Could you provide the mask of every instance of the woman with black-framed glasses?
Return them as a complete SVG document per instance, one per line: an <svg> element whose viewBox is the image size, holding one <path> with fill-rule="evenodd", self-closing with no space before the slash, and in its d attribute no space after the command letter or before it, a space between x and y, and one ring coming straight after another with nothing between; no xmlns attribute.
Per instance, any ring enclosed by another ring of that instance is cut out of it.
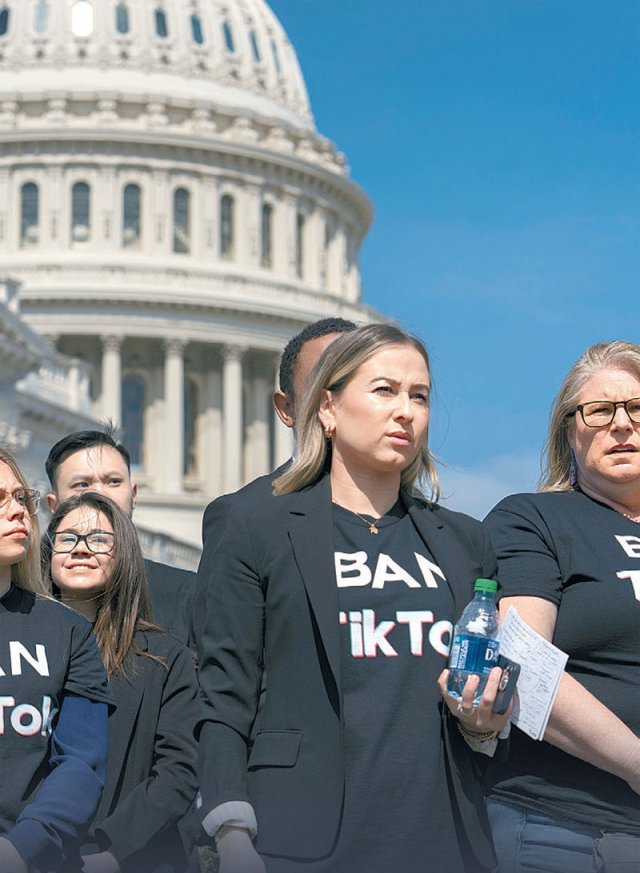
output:
<svg viewBox="0 0 640 873"><path fill-rule="evenodd" d="M51 598L41 578L37 513L40 493L29 488L14 458L0 447L0 870L4 873L22 873L36 869L72 873L80 873L80 864L74 864L70 852L96 811L104 783L107 751L107 710L112 696L89 623Z"/></svg>
<svg viewBox="0 0 640 873"><path fill-rule="evenodd" d="M117 706L109 722L109 753L105 788L102 801L81 848L83 873L183 873L189 865L177 823L188 811L196 792L194 727L199 714L195 668L189 650L152 622L151 603L137 534L129 517L112 501L95 492L85 492L60 503L52 517L43 546L44 574L57 597L91 621Z"/></svg>
<svg viewBox="0 0 640 873"><path fill-rule="evenodd" d="M501 873L521 868L568 873L640 869L640 345L617 341L588 348L567 375L553 404L546 450L546 468L537 494L517 494L502 501L486 518L499 562L499 574L502 587L501 614L513 605L531 626L570 655L542 744L514 730L509 760L492 766L489 810Z"/></svg>

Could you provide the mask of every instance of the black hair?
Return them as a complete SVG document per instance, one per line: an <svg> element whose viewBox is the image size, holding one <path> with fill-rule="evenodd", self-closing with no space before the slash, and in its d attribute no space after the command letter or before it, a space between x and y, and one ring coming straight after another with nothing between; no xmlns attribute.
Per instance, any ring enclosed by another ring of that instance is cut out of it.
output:
<svg viewBox="0 0 640 873"><path fill-rule="evenodd" d="M294 389L294 375L299 354L304 344L311 340L335 333L345 333L355 330L357 326L354 322L338 317L328 317L314 322L308 325L300 332L290 339L283 352L279 370L279 382L280 390L287 394L292 402L295 402Z"/></svg>
<svg viewBox="0 0 640 873"><path fill-rule="evenodd" d="M129 471L131 465L129 452L123 444L118 441L115 429L112 424L107 424L103 430L87 430L71 433L57 442L51 449L45 463L45 468L51 487L55 489L55 477L60 464L70 455L79 451L102 446L106 446L115 449L124 460Z"/></svg>

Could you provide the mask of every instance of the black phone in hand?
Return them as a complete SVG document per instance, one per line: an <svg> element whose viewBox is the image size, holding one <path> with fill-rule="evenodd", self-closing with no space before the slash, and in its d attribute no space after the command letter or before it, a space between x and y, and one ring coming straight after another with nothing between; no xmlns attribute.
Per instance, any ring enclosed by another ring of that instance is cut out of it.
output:
<svg viewBox="0 0 640 873"><path fill-rule="evenodd" d="M492 709L495 714L504 714L507 710L515 692L520 671L520 664L510 659L503 655L499 655L496 665L502 669L502 673L496 697Z"/></svg>

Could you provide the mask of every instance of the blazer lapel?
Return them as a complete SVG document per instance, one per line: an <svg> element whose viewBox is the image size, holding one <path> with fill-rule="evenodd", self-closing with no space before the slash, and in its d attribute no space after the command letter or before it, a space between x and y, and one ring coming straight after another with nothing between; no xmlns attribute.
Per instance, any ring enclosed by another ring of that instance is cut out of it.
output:
<svg viewBox="0 0 640 873"><path fill-rule="evenodd" d="M401 498L423 540L428 547L436 562L445 575L447 583L454 599L454 613L456 620L473 595L473 584L476 578L471 578L470 555L463 547L459 540L450 533L442 519L438 518L437 512L404 492L401 492Z"/></svg>
<svg viewBox="0 0 640 873"><path fill-rule="evenodd" d="M302 576L308 598L319 632L328 662L338 689L340 688L340 645L338 616L339 603L336 585L333 542L333 524L331 508L330 476L325 476L310 488L298 493L290 511L289 534L295 559Z"/></svg>

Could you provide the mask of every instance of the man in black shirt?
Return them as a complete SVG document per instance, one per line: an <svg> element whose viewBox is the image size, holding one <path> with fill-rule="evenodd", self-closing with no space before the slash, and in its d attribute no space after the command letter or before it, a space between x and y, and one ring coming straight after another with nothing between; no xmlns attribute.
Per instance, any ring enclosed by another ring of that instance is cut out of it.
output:
<svg viewBox="0 0 640 873"><path fill-rule="evenodd" d="M116 439L109 428L103 431L89 430L72 433L55 444L49 453L45 466L52 490L47 495L47 501L52 511L65 499L85 490L98 492L111 499L131 518L136 502L136 485L131 481L129 452ZM187 646L190 641L191 615L195 577L194 573L145 559L145 565L153 606L154 621Z"/></svg>

